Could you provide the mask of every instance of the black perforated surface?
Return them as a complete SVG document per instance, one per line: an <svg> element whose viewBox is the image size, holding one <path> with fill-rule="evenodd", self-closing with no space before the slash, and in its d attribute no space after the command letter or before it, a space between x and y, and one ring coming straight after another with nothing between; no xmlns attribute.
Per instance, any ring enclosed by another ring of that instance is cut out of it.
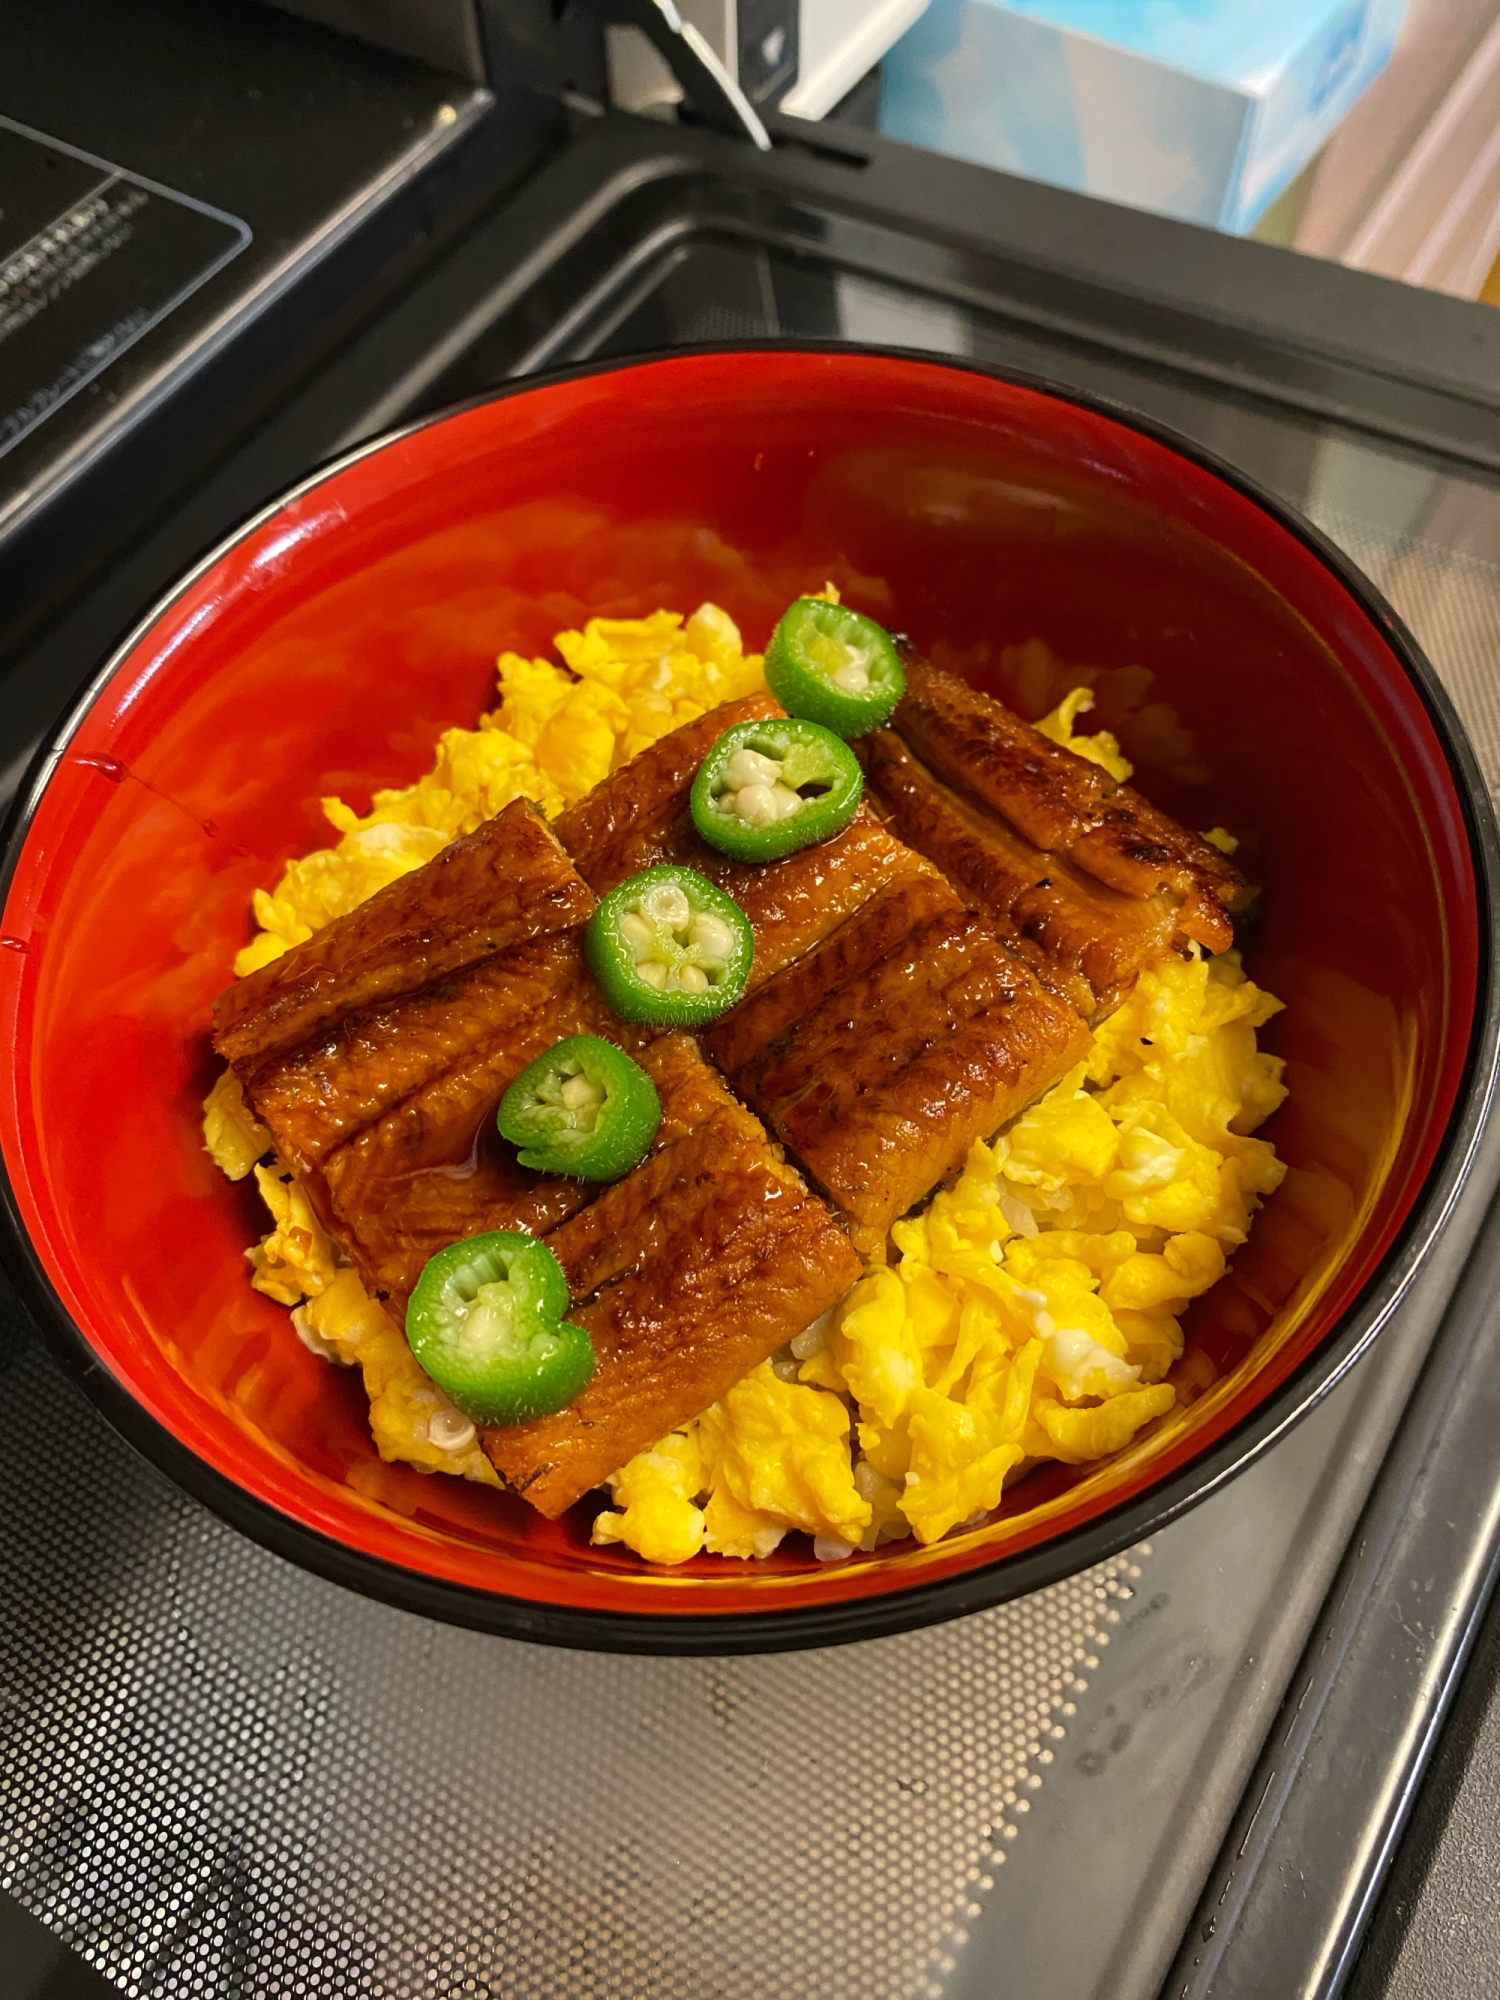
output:
<svg viewBox="0 0 1500 2000"><path fill-rule="evenodd" d="M461 1994L552 1995L935 1995L1026 1817L1141 1563L1125 1561L979 1618L853 1650L738 1661L658 1661L561 1654L448 1629L362 1600L292 1569L208 1516L120 1444L45 1356L18 1307L5 1301L0 1403L0 1884L128 1993L158 1996L269 1994L435 2000Z"/></svg>

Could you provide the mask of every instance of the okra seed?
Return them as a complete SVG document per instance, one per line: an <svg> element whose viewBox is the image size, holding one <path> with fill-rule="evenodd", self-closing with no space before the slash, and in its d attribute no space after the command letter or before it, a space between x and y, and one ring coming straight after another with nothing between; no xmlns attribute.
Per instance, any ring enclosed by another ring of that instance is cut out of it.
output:
<svg viewBox="0 0 1500 2000"><path fill-rule="evenodd" d="M640 957L655 943L655 935L651 926L638 914L631 912L624 917L620 925L620 937L636 958Z"/></svg>
<svg viewBox="0 0 1500 2000"><path fill-rule="evenodd" d="M757 784L773 785L781 776L782 768L781 762L746 747L737 751L725 767L726 790L737 791L744 787Z"/></svg>
<svg viewBox="0 0 1500 2000"><path fill-rule="evenodd" d="M640 913L647 921L677 929L684 927L691 921L693 912L688 897L681 888L671 883L658 883L647 889L640 898Z"/></svg>
<svg viewBox="0 0 1500 2000"><path fill-rule="evenodd" d="M667 983L668 967L660 961L652 960L639 962L637 969L640 977L647 983L658 991L664 990Z"/></svg>
<svg viewBox="0 0 1500 2000"><path fill-rule="evenodd" d="M678 981L681 991L693 994L701 994L709 991L709 979L699 965L685 964L678 971Z"/></svg>
<svg viewBox="0 0 1500 2000"><path fill-rule="evenodd" d="M561 1086L560 1096L563 1106L570 1110L579 1110L596 1106L601 1102L601 1093L593 1082L582 1074L568 1077Z"/></svg>
<svg viewBox="0 0 1500 2000"><path fill-rule="evenodd" d="M440 1449L447 1451L461 1450L474 1441L476 1433L474 1424L455 1407L448 1406L437 1409L428 1419L427 1432L429 1441Z"/></svg>
<svg viewBox="0 0 1500 2000"><path fill-rule="evenodd" d="M760 826L772 824L781 817L772 786L765 783L755 783L741 788L735 796L734 809L737 815L748 824Z"/></svg>
<svg viewBox="0 0 1500 2000"><path fill-rule="evenodd" d="M710 913L701 913L694 919L688 934L688 944L704 955L700 962L707 964L710 957L722 965L733 952L734 936L728 924L721 918Z"/></svg>
<svg viewBox="0 0 1500 2000"><path fill-rule="evenodd" d="M833 685L841 691L851 694L864 694L868 692L870 684L868 668L864 661L857 657L852 657L831 676Z"/></svg>
<svg viewBox="0 0 1500 2000"><path fill-rule="evenodd" d="M824 1348L827 1319L826 1315L790 1341L790 1351L799 1362L809 1359Z"/></svg>
<svg viewBox="0 0 1500 2000"><path fill-rule="evenodd" d="M759 826L770 825L791 816L800 810L804 802L797 792L777 781L773 784L757 783L742 788L734 797L733 806L738 816L750 824Z"/></svg>
<svg viewBox="0 0 1500 2000"><path fill-rule="evenodd" d="M457 1334L457 1347L468 1354L482 1354L509 1337L512 1317L506 1285L483 1285Z"/></svg>

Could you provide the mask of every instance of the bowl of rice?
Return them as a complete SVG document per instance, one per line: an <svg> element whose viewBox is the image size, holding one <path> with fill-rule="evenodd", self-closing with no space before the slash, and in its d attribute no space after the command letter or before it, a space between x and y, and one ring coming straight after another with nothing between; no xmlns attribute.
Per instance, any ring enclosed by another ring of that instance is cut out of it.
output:
<svg viewBox="0 0 1500 2000"><path fill-rule="evenodd" d="M1429 666L1372 586L1303 520L1180 437L1050 386L896 352L784 347L695 352L549 376L359 448L246 526L151 611L70 713L23 786L5 839L0 1002L14 1055L0 1103L8 1267L65 1363L122 1433L205 1503L293 1561L409 1608L516 1636L620 1650L721 1652L830 1643L927 1623L1043 1586L1147 1536L1249 1463L1324 1395L1389 1319L1468 1171L1497 1053L1490 971L1495 828L1469 749ZM468 1421L422 1373L398 1323L358 1279L209 1046L209 1007L220 990L300 945L522 798L554 821L674 729L765 690L765 644L789 601L814 594L856 608L1226 849L1263 891L1244 950L1165 955L1094 1028L1081 1062L896 1226L839 1306L554 1522L505 1489Z"/></svg>

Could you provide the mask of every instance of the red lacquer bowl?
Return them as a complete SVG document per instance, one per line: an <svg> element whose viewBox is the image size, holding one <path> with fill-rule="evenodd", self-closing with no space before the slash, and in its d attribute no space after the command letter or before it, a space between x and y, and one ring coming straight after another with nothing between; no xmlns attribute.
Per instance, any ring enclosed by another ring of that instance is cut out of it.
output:
<svg viewBox="0 0 1500 2000"><path fill-rule="evenodd" d="M1398 1299L1467 1170L1497 1041L1489 991L1493 820L1462 734L1417 649L1367 583L1303 522L1191 447L1123 414L970 368L871 350L773 348L679 355L541 381L418 427L347 458L252 524L182 584L105 668L25 787L9 834L0 972L0 1035L12 1055L0 1104L12 1270L68 1360L116 1426L185 1486L260 1540L314 1569L411 1608L517 1635L604 1648L723 1651L824 1643L927 1622L1038 1587L1132 1542L1223 1482L1316 1402L1373 1335ZM489 706L498 651L544 652L561 627L717 600L760 648L785 602L828 578L860 606L1035 715L1058 697L1046 656L1095 669L1100 718L1118 729L1150 796L1193 826L1228 825L1266 896L1251 972L1288 1004L1265 1038L1286 1060L1291 1099L1266 1130L1292 1168L1225 1282L1195 1307L1188 1330L1221 1375L1190 1409L1104 1468L1033 1474L995 1520L924 1550L907 1543L830 1567L797 1536L764 1565L700 1559L669 1573L588 1545L586 1513L554 1526L511 1497L382 1463L370 1443L358 1381L305 1352L280 1309L247 1287L243 1251L263 1228L253 1197L221 1180L200 1147L210 1004L249 933L249 892L327 836L317 801L409 782L427 767L437 733Z"/></svg>

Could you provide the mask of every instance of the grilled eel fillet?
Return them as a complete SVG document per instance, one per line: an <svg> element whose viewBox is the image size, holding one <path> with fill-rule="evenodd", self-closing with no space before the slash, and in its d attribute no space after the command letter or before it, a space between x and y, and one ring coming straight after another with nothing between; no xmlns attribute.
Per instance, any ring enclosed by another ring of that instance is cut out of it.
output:
<svg viewBox="0 0 1500 2000"><path fill-rule="evenodd" d="M651 1154L633 1171L550 1232L547 1239L570 1282L572 1319L591 1332L597 1359L595 1377L570 1406L550 1418L481 1433L484 1449L503 1479L553 1519L638 1453L713 1403L744 1375L832 1306L859 1279L860 1260L823 1205L777 1157L758 1122L735 1101L686 1035L668 1033L637 1052L663 1100L663 1123Z"/></svg>
<svg viewBox="0 0 1500 2000"><path fill-rule="evenodd" d="M302 951L321 987L315 1029L299 1044L263 1052L242 1032L236 1073L331 1234L398 1319L428 1257L454 1242L489 1229L522 1229L550 1239L570 1280L574 1316L594 1334L599 1363L592 1386L560 1418L490 1435L485 1446L503 1474L547 1514L558 1514L637 1452L704 1407L843 1296L860 1274L857 1255L825 1206L779 1158L758 1121L735 1102L689 1037L630 1029L609 1016L582 962L577 929L548 929L563 902L587 915L594 900L542 822L512 807L473 837L516 911L535 910L532 936L517 916L503 948L394 998L357 910L319 933L317 954ZM655 1080L664 1118L650 1155L610 1188L521 1170L494 1131L495 1103L527 1063L570 1032L606 1033L629 1047ZM399 936L431 936L454 914L440 857L403 880ZM339 978L351 994L383 996L336 1013ZM272 995L299 991L295 965ZM243 1031L257 1013L238 1008L234 1027ZM436 911L427 912L423 883L435 885Z"/></svg>
<svg viewBox="0 0 1500 2000"><path fill-rule="evenodd" d="M735 862L701 841L687 805L693 776L714 740L733 723L782 713L768 696L723 705L657 742L557 820L557 835L599 895L641 869L664 862L694 867L717 883L746 911L756 938L748 996L710 1029L705 1042L733 1084L856 1226L856 1241L873 1249L895 1220L960 1162L976 1138L987 1137L1064 1073L1087 1047L1087 1030L1068 1004L1048 992L936 870L863 811L836 837L766 865Z"/></svg>
<svg viewBox="0 0 1500 2000"><path fill-rule="evenodd" d="M215 1045L228 1056L256 1113L271 1130L281 1156L297 1171L320 1219L378 1295L401 1303L433 1251L485 1228L546 1228L589 1198L582 1184L527 1175L489 1130L498 1098L525 1066L566 1034L596 1029L605 1012L582 962L577 925L593 911L594 899L534 807L519 800L467 837L219 998ZM287 1044L292 1022L309 1025L300 1040Z"/></svg>
<svg viewBox="0 0 1500 2000"><path fill-rule="evenodd" d="M874 1250L893 1222L960 1163L976 1139L986 1139L1082 1058L1090 1040L1084 1021L1039 982L940 876L913 874L882 889L805 956L766 983L708 1030L707 1045L733 1084L856 1224L855 1241Z"/></svg>
<svg viewBox="0 0 1500 2000"><path fill-rule="evenodd" d="M458 1240L495 1229L523 1229L539 1236L591 1199L592 1184L522 1169L495 1129L495 1110L506 1089L529 1064L569 1034L594 1032L622 1041L627 1033L606 1013L583 963L576 932L533 942L495 963L493 985L475 980L455 996L438 989L402 1005L414 1016L460 1011L474 1031L453 1055L319 1158L304 1178L329 1230L346 1248L368 1286L399 1316L429 1257ZM321 1113L325 1090L337 1099L341 1083L338 1059L312 1083L313 1104ZM262 1114L280 1141L295 1130L293 1119L261 1095ZM352 1063L345 1072L352 1096L357 1096L361 1076ZM420 1019L410 1022L414 1039L423 1033Z"/></svg>
<svg viewBox="0 0 1500 2000"><path fill-rule="evenodd" d="M699 837L688 809L691 784L707 752L726 729L742 721L782 716L784 712L768 694L725 704L658 740L557 819L554 830L584 880L600 897L638 871L660 864L685 865L704 874L740 905L756 935L751 990L816 945L875 892L900 876L931 873L931 867L863 810L834 838L771 863L741 862L719 853Z"/></svg>
<svg viewBox="0 0 1500 2000"><path fill-rule="evenodd" d="M450 844L425 867L386 886L349 915L227 989L214 1005L215 1047L239 1071L254 1061L292 1049L341 1016L410 994L529 938L580 924L591 914L594 900L558 848L543 817L529 801L516 800L474 833Z"/></svg>
<svg viewBox="0 0 1500 2000"><path fill-rule="evenodd" d="M1052 743L996 701L958 678L907 655L907 691L888 728L863 739L860 748L869 783L904 839L934 862L986 912L1009 944L1049 987L1091 1020L1109 1012L1129 990L1145 963L1192 940L1217 953L1233 943L1233 919L1254 900L1254 889L1218 849L1177 824L1099 767Z"/></svg>

